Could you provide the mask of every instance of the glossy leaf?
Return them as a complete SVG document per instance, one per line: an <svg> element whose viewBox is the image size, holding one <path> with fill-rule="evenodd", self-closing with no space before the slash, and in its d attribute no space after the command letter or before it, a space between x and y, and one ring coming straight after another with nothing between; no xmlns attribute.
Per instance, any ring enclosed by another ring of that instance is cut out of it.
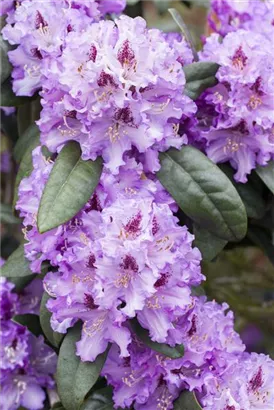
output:
<svg viewBox="0 0 274 410"><path fill-rule="evenodd" d="M52 170L48 181L43 192L38 213L38 230L42 233L54 228L66 222L72 218L77 214L90 198L98 183L102 172L102 161L99 157L96 161L83 161L81 158L81 151L78 143L74 142L69 142L61 151L56 161Z"/></svg>
<svg viewBox="0 0 274 410"><path fill-rule="evenodd" d="M190 146L184 146L180 151L173 149L160 154L161 168L157 175L160 181L167 190L172 196L185 214L200 226L206 229L218 237L228 241L239 241L245 236L247 227L247 217L244 205L240 197L232 183L222 171L200 151Z"/></svg>
<svg viewBox="0 0 274 410"><path fill-rule="evenodd" d="M50 313L46 306L47 302L50 298L50 297L45 291L42 297L40 308L40 321L41 327L47 340L51 343L51 345L57 348L59 347L64 336L65 335L54 331L53 330L50 323L51 315L51 311Z"/></svg>
<svg viewBox="0 0 274 410"><path fill-rule="evenodd" d="M2 34L0 37L0 46L1 54L0 52L1 58L1 85L10 75L12 67L10 63L8 58L8 54L7 54L10 48L9 43L3 39Z"/></svg>
<svg viewBox="0 0 274 410"><path fill-rule="evenodd" d="M113 392L112 393L112 388L108 386L108 387L101 389L98 390L92 393L82 405L80 409L81 410L114 410L114 403L112 398Z"/></svg>
<svg viewBox="0 0 274 410"><path fill-rule="evenodd" d="M267 166L260 166L256 168L256 172L263 181L265 184L274 195L274 160L271 161L270 160Z"/></svg>
<svg viewBox="0 0 274 410"><path fill-rule="evenodd" d="M62 404L61 402L57 402L59 403L55 403L51 408L51 410L65 410L65 409Z"/></svg>
<svg viewBox="0 0 274 410"><path fill-rule="evenodd" d="M2 223L12 224L16 224L20 223L20 219L14 216L12 210L11 206L6 204L1 204L0 213L0 218Z"/></svg>
<svg viewBox="0 0 274 410"><path fill-rule="evenodd" d="M136 319L132 319L131 322L131 326L136 335L145 345L161 354L166 356L172 359L177 359L184 356L184 346L182 345L177 345L174 347L169 346L168 344L160 343L159 343L152 341L147 330L141 327L141 326Z"/></svg>
<svg viewBox="0 0 274 410"><path fill-rule="evenodd" d="M97 390L91 393L85 401L81 407L80 410L129 410L129 408L128 407L121 409L123 408L114 408L114 404L112 396L113 396L113 389L109 386L106 387L98 390Z"/></svg>
<svg viewBox="0 0 274 410"><path fill-rule="evenodd" d="M219 68L219 64L212 62L194 62L194 63L187 65L183 67L186 79L186 84L184 92L189 97L194 100L198 98L202 92L211 87L215 86L218 82L215 76Z"/></svg>
<svg viewBox="0 0 274 410"><path fill-rule="evenodd" d="M193 55L195 61L198 61L198 55L193 41L192 36L188 28L179 12L176 9L172 8L171 8L167 10L169 11L169 12L176 23L181 30L184 36L192 51Z"/></svg>
<svg viewBox="0 0 274 410"><path fill-rule="evenodd" d="M18 198L18 188L22 179L28 176L29 176L33 169L32 158L32 150L38 146L40 142L40 138L39 134L33 136L32 140L28 142L28 146L25 151L21 160L18 171L16 176L14 193L13 206L14 208Z"/></svg>
<svg viewBox="0 0 274 410"><path fill-rule="evenodd" d="M37 277L37 274L32 272L29 267L30 262L25 258L24 251L24 246L22 243L9 257L3 266L1 267L0 276L5 277L11 282L15 284L15 290L19 291L25 288L31 281ZM42 278L48 270L50 265L46 262L42 262L41 274Z"/></svg>
<svg viewBox="0 0 274 410"><path fill-rule="evenodd" d="M106 359L108 351L98 356L94 362L81 362L79 357L76 354L76 342L80 339L81 331L81 327L78 323L74 328L68 330L60 349L57 367L57 387L60 398L66 410L78 410L83 403L87 394L96 382L99 376Z"/></svg>
<svg viewBox="0 0 274 410"><path fill-rule="evenodd" d="M24 104L29 101L29 98L25 97L20 97L15 95L12 89L11 81L10 77L3 82L3 83L1 87L1 105L5 107L16 107L21 105Z"/></svg>
<svg viewBox="0 0 274 410"><path fill-rule="evenodd" d="M226 164L220 164L219 166L221 169L227 176L233 184L237 190L245 206L247 215L250 218L257 219L261 219L264 215L266 211L266 206L264 201L259 191L255 189L251 182L248 181L244 184L236 182L234 178L234 171Z"/></svg>
<svg viewBox="0 0 274 410"><path fill-rule="evenodd" d="M174 405L173 409L176 410L201 410L201 406L199 405L194 393L189 391L183 391L179 397L174 403Z"/></svg>
<svg viewBox="0 0 274 410"><path fill-rule="evenodd" d="M14 148L13 152L15 160L16 160L19 164L22 159L29 145L32 145L33 141L38 141L39 135L40 134L39 129L36 124L31 124L18 140Z"/></svg>
<svg viewBox="0 0 274 410"><path fill-rule="evenodd" d="M194 246L197 246L202 254L203 260L210 261L216 257L223 249L227 243L227 241L220 238L211 233L207 230L198 226L198 225L194 224L193 233L195 237Z"/></svg>
<svg viewBox="0 0 274 410"><path fill-rule="evenodd" d="M26 286L34 279L36 275L30 270L29 265L29 261L25 258L24 251L24 245L22 244L13 252L2 267L1 270L1 276L8 278L8 280L15 284L17 290L21 290Z"/></svg>
<svg viewBox="0 0 274 410"><path fill-rule="evenodd" d="M28 328L29 331L36 336L43 334L42 329L40 325L39 317L37 315L33 314L19 314L15 316L14 316L12 320Z"/></svg>

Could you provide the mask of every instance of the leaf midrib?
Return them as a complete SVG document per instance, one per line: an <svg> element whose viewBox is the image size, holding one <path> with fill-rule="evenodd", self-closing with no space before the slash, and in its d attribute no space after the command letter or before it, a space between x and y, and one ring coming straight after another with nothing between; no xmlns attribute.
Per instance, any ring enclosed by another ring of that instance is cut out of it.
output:
<svg viewBox="0 0 274 410"><path fill-rule="evenodd" d="M71 170L68 175L65 181L61 186L58 191L52 203L52 205L51 209L49 208L45 214L43 210L44 216L44 217L41 222L42 224L46 218L47 220L47 216L48 214L53 212L57 200L60 196L62 192L61 192L68 183L69 179L71 175L74 171L81 159L80 157L79 157L76 163ZM38 213L38 219L40 219L39 217L42 207L41 207ZM44 192L41 199L41 201L42 201L44 194Z"/></svg>
<svg viewBox="0 0 274 410"><path fill-rule="evenodd" d="M237 238L234 233L229 226L224 218L223 214L221 212L218 208L216 204L214 202L193 177L190 173L189 173L180 165L168 154L166 153L162 153L170 159L175 166L181 170L186 174L189 175L190 179L192 180L202 193L206 195L210 202L215 208L218 212L222 219L225 225L225 226L232 235L235 240L237 240Z"/></svg>

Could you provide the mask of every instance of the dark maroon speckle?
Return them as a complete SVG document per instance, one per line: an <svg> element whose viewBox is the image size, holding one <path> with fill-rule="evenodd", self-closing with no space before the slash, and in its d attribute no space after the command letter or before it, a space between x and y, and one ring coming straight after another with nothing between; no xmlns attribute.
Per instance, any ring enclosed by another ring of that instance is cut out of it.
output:
<svg viewBox="0 0 274 410"><path fill-rule="evenodd" d="M84 304L88 309L92 309L92 310L97 308L99 306L95 304L92 295L85 293L84 296Z"/></svg>
<svg viewBox="0 0 274 410"><path fill-rule="evenodd" d="M124 270L129 270L135 272L133 273L137 273L139 269L138 265L135 258L133 256L129 255L125 255L121 264L120 263L120 267Z"/></svg>
<svg viewBox="0 0 274 410"><path fill-rule="evenodd" d="M134 63L135 57L135 55L132 49L128 40L125 40L121 48L119 49L117 57L119 62L122 64L120 65L130 65L130 66Z"/></svg>
<svg viewBox="0 0 274 410"><path fill-rule="evenodd" d="M35 19L35 25L36 29L39 29L41 27L45 28L44 27L48 26L48 24L43 17L39 11L37 11Z"/></svg>

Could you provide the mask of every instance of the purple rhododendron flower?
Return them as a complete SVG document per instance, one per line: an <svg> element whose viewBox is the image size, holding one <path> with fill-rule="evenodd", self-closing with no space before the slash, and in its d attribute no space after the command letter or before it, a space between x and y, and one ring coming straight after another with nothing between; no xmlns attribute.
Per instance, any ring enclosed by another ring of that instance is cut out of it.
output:
<svg viewBox="0 0 274 410"><path fill-rule="evenodd" d="M4 278L0 278L1 323L0 330L0 359L1 357L0 374L1 393L0 404L2 410L15 410L22 406L27 409L34 410L42 409L46 395L43 388L50 388L54 386L54 382L52 376L55 371L56 365L56 355L48 346L44 344L44 340L41 336L37 338L31 334L26 328L10 320L15 314L22 313L34 313L31 300L29 310L25 301L21 307L22 298L13 292L14 285L10 283ZM26 292L30 291L31 284L25 290Z"/></svg>
<svg viewBox="0 0 274 410"><path fill-rule="evenodd" d="M114 21L103 21L91 25L82 32L69 32L66 45L59 59L51 59L44 72L47 79L44 83L41 118L38 123L42 132L41 140L52 152L59 151L67 140L77 140L81 146L83 159L95 159L98 155L102 155L106 166L113 174L117 174L120 166L125 164L124 154L133 147L144 154L144 162L147 155L151 157L147 164L152 172L159 170L158 151L163 151L172 146L179 148L188 141L186 135L178 135L180 121L192 115L196 110L196 105L187 97L182 94L186 79L181 65L192 62L192 55L184 39L168 39L158 30L147 30L145 20L139 17L132 19L124 15Z"/></svg>
<svg viewBox="0 0 274 410"><path fill-rule="evenodd" d="M44 281L45 290L54 298L48 302L48 308L53 313L51 321L54 330L63 333L79 319L84 322L81 342L77 344L77 352L83 360L94 360L98 354L105 350L109 341L116 343L120 346L122 356L128 356L127 347L131 340L129 332L125 324L127 319L137 316L143 326L148 329L153 340L164 342L168 336L168 332L174 328L173 322L188 310L192 303L190 287L198 285L204 279L200 267L201 255L197 248L192 248L193 237L186 228L179 225L171 210L175 205L159 183L145 177L142 165L129 157L117 176L111 175L106 169L103 173L99 185L90 200L72 221L49 232L42 234L38 233L35 218L43 188L53 164L43 158L40 146L33 151L34 168L31 175L20 183L17 207L24 218L25 236L28 242L25 246L26 256L33 261L30 267L35 271L40 268L42 260L47 259L58 268L58 272L48 273ZM29 202L29 191L32 191L32 203Z"/></svg>
<svg viewBox="0 0 274 410"><path fill-rule="evenodd" d="M274 158L274 125L273 48L270 41L260 34L239 29L237 32L229 33L220 44L217 34L211 35L207 40L201 55L202 61L215 61L221 65L216 75L220 83L215 87L206 91L200 100L204 101L200 105L200 119L211 110L211 122L205 126L202 119L198 127L200 134L198 138L204 142L206 153L216 163L229 161L236 170L235 179L240 182L247 182L247 175L258 165L266 165L268 161Z"/></svg>
<svg viewBox="0 0 274 410"><path fill-rule="evenodd" d="M238 356L242 354L244 347L239 336L233 329L233 317L231 312L225 313L228 307L227 305L220 306L215 302L207 302L205 298L193 298L193 302L187 313L175 322L176 330L170 331L170 344L183 343L185 347L185 355L179 359L171 359L149 349L140 341L134 337L129 347L130 357L120 359L117 347L112 346L102 373L114 388L114 399L116 406L130 406L135 399L134 409L159 409L161 404L166 409L172 409L174 401L183 389L192 390L203 392L205 387L216 377L238 362Z"/></svg>
<svg viewBox="0 0 274 410"><path fill-rule="evenodd" d="M244 409L248 410L263 409L273 409L274 395L273 387L274 381L274 363L267 355L252 353L245 353L239 357L238 361L234 366L230 366L224 373L208 381L206 388L206 394L201 401L205 410L219 410L228 409L239 410Z"/></svg>
<svg viewBox="0 0 274 410"><path fill-rule="evenodd" d="M209 23L212 29L223 36L224 36L230 32L236 31L240 29L244 29L264 34L269 40L273 41L274 37L274 27L273 23L274 19L274 6L273 1L269 0L262 1L252 0L211 0L211 9L209 15Z"/></svg>

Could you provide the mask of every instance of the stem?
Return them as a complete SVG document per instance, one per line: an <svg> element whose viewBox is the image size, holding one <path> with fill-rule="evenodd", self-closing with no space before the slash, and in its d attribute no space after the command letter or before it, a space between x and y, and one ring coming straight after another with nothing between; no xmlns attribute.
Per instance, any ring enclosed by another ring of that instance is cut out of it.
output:
<svg viewBox="0 0 274 410"><path fill-rule="evenodd" d="M198 53L197 52L195 48L193 39L191 34L183 20L181 16L176 9L172 8L168 9L168 10L174 20L177 24L181 30L186 40L189 44L193 54L194 60L195 62L199 61Z"/></svg>

